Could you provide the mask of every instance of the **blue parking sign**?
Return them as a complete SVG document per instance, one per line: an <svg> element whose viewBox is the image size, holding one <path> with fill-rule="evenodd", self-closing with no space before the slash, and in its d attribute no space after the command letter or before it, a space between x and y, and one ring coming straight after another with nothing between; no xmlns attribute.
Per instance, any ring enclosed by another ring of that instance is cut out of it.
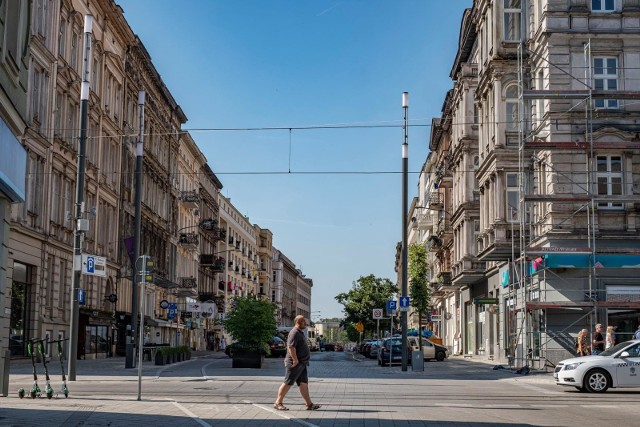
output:
<svg viewBox="0 0 640 427"><path fill-rule="evenodd" d="M176 318L177 314L177 303L169 303L168 308L168 313L167 318L170 319Z"/></svg>
<svg viewBox="0 0 640 427"><path fill-rule="evenodd" d="M397 310L397 303L395 300L391 300L386 302L386 309L388 312Z"/></svg>

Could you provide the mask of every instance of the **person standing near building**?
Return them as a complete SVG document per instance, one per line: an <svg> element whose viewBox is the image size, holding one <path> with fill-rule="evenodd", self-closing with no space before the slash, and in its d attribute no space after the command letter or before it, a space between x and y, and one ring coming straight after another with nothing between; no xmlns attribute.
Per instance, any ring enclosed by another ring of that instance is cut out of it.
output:
<svg viewBox="0 0 640 427"><path fill-rule="evenodd" d="M602 324L597 324L594 336L592 342L592 354L597 355L603 352L605 348L605 340L602 334L603 328Z"/></svg>
<svg viewBox="0 0 640 427"><path fill-rule="evenodd" d="M223 351L224 353L226 346L226 342L224 336L220 338L219 347L219 351Z"/></svg>
<svg viewBox="0 0 640 427"><path fill-rule="evenodd" d="M614 346L615 344L615 327L611 325L607 327L606 336L606 344L605 348L606 350Z"/></svg>
<svg viewBox="0 0 640 427"><path fill-rule="evenodd" d="M587 337L588 333L587 329L582 329L578 334L576 345L576 349L579 356L587 356L591 354L590 346L588 344L588 339Z"/></svg>
<svg viewBox="0 0 640 427"><path fill-rule="evenodd" d="M279 388L276 400L273 407L277 410L285 411L289 409L283 405L284 398L291 387L294 383L298 385L300 393L306 404L306 410L316 410L320 408L320 405L314 404L309 397L307 368L310 358L310 351L304 331L307 323L304 316L299 315L294 318L294 327L290 331L287 340L287 354L285 358L285 364L286 372L284 380Z"/></svg>

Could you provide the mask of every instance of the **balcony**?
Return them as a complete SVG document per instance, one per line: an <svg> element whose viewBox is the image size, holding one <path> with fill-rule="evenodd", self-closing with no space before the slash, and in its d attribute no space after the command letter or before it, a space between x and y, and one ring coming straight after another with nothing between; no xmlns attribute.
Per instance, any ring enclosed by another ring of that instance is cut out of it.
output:
<svg viewBox="0 0 640 427"><path fill-rule="evenodd" d="M452 229L450 221L446 219L441 218L438 222L437 229L437 234L440 236L447 234L452 233Z"/></svg>
<svg viewBox="0 0 640 427"><path fill-rule="evenodd" d="M475 258L471 259L464 259L454 264L452 269L453 277L453 284L458 285L468 285L473 284L483 279L486 266L484 262L475 261Z"/></svg>
<svg viewBox="0 0 640 427"><path fill-rule="evenodd" d="M178 281L178 288L183 289L196 289L197 287L197 282L196 278L192 277L180 277Z"/></svg>
<svg viewBox="0 0 640 427"><path fill-rule="evenodd" d="M200 254L200 265L204 267L209 267L215 272L224 272L225 268L226 260L222 257L217 257L212 254Z"/></svg>
<svg viewBox="0 0 640 427"><path fill-rule="evenodd" d="M519 240L520 232L517 224L514 226L508 223L495 223L492 228L484 231L478 238L478 259L481 261L506 261L511 258L514 253L519 255Z"/></svg>
<svg viewBox="0 0 640 427"><path fill-rule="evenodd" d="M188 250L197 250L199 241L198 235L195 233L180 233L178 244L184 248Z"/></svg>
<svg viewBox="0 0 640 427"><path fill-rule="evenodd" d="M185 208L192 209L198 208L200 203L200 197L196 191L182 191L180 199Z"/></svg>

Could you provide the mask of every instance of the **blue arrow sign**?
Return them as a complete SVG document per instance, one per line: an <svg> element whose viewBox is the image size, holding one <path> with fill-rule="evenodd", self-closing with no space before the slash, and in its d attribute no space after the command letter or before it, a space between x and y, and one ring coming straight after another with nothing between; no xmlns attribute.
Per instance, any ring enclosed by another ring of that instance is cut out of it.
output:
<svg viewBox="0 0 640 427"><path fill-rule="evenodd" d="M397 310L397 305L396 301L392 300L386 302L386 310L389 311L393 311Z"/></svg>
<svg viewBox="0 0 640 427"><path fill-rule="evenodd" d="M78 288L77 291L77 296L78 304L81 305L85 305L86 303L86 294L84 289L80 288Z"/></svg>
<svg viewBox="0 0 640 427"><path fill-rule="evenodd" d="M406 296L402 296L399 300L399 304L401 308L408 308L410 305L410 298Z"/></svg>

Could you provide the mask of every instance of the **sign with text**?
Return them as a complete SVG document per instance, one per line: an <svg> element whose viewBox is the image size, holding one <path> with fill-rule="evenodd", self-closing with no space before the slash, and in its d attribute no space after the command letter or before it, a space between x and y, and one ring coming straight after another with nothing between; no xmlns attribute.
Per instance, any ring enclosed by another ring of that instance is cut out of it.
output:
<svg viewBox="0 0 640 427"><path fill-rule="evenodd" d="M373 309L372 318L378 320L383 318L383 310L380 308L375 308L377 309Z"/></svg>

